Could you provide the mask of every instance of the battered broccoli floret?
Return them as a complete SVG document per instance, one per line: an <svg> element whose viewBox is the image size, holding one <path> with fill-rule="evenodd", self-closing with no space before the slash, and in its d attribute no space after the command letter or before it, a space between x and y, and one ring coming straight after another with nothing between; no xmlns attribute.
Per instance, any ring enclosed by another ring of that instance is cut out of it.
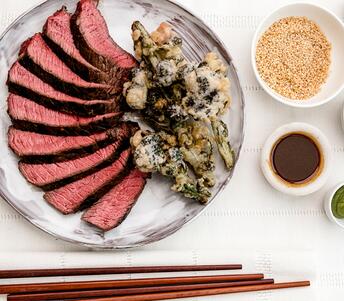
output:
<svg viewBox="0 0 344 301"><path fill-rule="evenodd" d="M130 141L133 148L135 164L139 170L146 172L157 172L174 180L173 190L183 193L187 197L192 198L204 203L208 200L210 193L206 187L204 186L202 181L197 181L188 176L188 168L184 160L181 150L176 146L177 144L176 137L163 132L154 133L137 131Z"/></svg>
<svg viewBox="0 0 344 301"><path fill-rule="evenodd" d="M148 81L147 76L144 70L140 70L137 68L133 70L133 77L131 81L124 84L124 86L123 93L126 98L127 103L131 108L136 109L144 109L146 105L147 100L148 88Z"/></svg>
<svg viewBox="0 0 344 301"><path fill-rule="evenodd" d="M213 146L211 140L211 136L207 127L200 122L192 122L187 125L183 127L179 128L177 133L179 145L184 157L184 160L190 164L198 178L203 180L204 184L208 187L214 186L215 182L215 177L214 173L215 167L215 161L213 151Z"/></svg>

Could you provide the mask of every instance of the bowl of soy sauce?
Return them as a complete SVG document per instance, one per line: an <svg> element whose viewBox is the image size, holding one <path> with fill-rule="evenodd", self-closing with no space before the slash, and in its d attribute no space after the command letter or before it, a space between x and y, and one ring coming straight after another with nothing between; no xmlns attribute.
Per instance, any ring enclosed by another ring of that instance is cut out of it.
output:
<svg viewBox="0 0 344 301"><path fill-rule="evenodd" d="M315 192L324 185L328 177L330 169L331 161L330 145L325 135L317 128L309 124L303 123L291 123L282 126L274 131L267 140L262 150L261 165L263 173L268 182L276 189L286 194L303 196Z"/></svg>

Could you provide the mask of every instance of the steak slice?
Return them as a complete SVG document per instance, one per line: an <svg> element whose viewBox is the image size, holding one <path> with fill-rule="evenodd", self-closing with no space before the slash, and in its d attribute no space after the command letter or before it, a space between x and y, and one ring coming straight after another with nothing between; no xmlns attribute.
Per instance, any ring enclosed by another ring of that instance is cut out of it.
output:
<svg viewBox="0 0 344 301"><path fill-rule="evenodd" d="M102 83L110 83L112 79L108 74L95 67L85 60L76 47L74 43L70 26L71 14L67 10L65 6L64 6L48 18L43 28L43 38L49 46L55 53L68 67L82 78L87 81Z"/></svg>
<svg viewBox="0 0 344 301"><path fill-rule="evenodd" d="M104 195L126 172L128 168L128 164L130 157L131 150L129 149L123 151L118 159L109 166L102 169L90 175L57 189L47 192L44 196L45 200L58 210L64 214L69 214L92 204Z"/></svg>
<svg viewBox="0 0 344 301"><path fill-rule="evenodd" d="M106 132L99 133L89 136L54 136L19 130L11 126L8 132L8 143L13 152L20 157L22 162L35 163L42 163L59 162L83 156L98 150L101 147L108 145L111 141L108 137L108 133Z"/></svg>
<svg viewBox="0 0 344 301"><path fill-rule="evenodd" d="M17 94L30 99L48 108L62 112L86 117L99 115L111 112L117 111L119 106L116 98L109 100L85 100L62 93L43 81L35 75L16 62L14 63L9 72L8 77L7 84L10 92Z"/></svg>
<svg viewBox="0 0 344 301"><path fill-rule="evenodd" d="M129 146L128 139L121 139L105 147L100 149L94 153L84 157L62 162L55 163L34 164L19 162L19 169L28 182L41 188L46 191L58 188L77 180L89 175L107 166L113 162L123 150Z"/></svg>
<svg viewBox="0 0 344 301"><path fill-rule="evenodd" d="M70 95L84 99L109 99L121 93L121 87L115 87L112 85L88 82L82 79L76 74L62 61L58 57L49 47L45 42L40 33L37 33L22 44L19 57L19 62L28 70L56 89Z"/></svg>
<svg viewBox="0 0 344 301"><path fill-rule="evenodd" d="M93 117L80 117L66 114L48 109L30 100L20 96L10 93L8 99L8 113L12 120L14 126L17 128L44 134L59 135L65 136L68 135L90 135L91 133L103 131L113 126L118 120L121 117L122 113L115 112Z"/></svg>
<svg viewBox="0 0 344 301"><path fill-rule="evenodd" d="M76 10L71 19L71 25L72 33L74 37L74 41L82 56L93 65L102 70L109 73L113 78L117 78L121 86L128 79L131 69L136 66L137 62L133 56L124 50L114 42L110 35L105 21L99 10L97 9L95 1L89 0L82 0L78 2Z"/></svg>
<svg viewBox="0 0 344 301"><path fill-rule="evenodd" d="M124 179L107 193L96 203L83 214L82 219L87 222L105 231L111 230L119 225L129 213L143 189L146 182L147 174L135 169L133 169Z"/></svg>
<svg viewBox="0 0 344 301"><path fill-rule="evenodd" d="M103 132L94 134L90 136L54 136L19 130L11 126L8 132L8 144L15 154L21 158L21 162L34 163L45 163L60 162L85 156L94 152L101 148L110 144L117 139L122 139L122 137L130 136L138 129L138 125L136 123L128 122L122 122L114 128Z"/></svg>

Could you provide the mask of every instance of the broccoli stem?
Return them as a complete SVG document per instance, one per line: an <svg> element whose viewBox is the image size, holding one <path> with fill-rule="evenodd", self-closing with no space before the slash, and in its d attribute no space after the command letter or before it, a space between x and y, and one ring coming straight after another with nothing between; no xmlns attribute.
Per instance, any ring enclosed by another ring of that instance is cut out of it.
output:
<svg viewBox="0 0 344 301"><path fill-rule="evenodd" d="M228 128L224 122L218 119L214 120L212 120L211 124L215 139L219 152L228 170L229 170L233 167L234 163L235 155L234 151L231 146L229 140Z"/></svg>
<svg viewBox="0 0 344 301"><path fill-rule="evenodd" d="M145 62L149 65L150 65L155 69L157 64L160 60L160 58L156 55L155 50L157 47L156 43L153 41L148 32L145 28L139 21L135 21L132 25L132 32L139 31L140 35L138 39L134 40L134 49L136 50L137 47L142 47L142 57Z"/></svg>

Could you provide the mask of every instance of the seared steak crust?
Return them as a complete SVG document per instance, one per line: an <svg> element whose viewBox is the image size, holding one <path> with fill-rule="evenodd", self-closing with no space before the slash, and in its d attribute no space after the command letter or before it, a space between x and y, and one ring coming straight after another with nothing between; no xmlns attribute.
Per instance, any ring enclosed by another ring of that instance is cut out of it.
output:
<svg viewBox="0 0 344 301"><path fill-rule="evenodd" d="M105 114L110 112L114 112L119 110L118 98L106 100L85 100L68 95L55 89L51 86L43 81L35 75L16 62L14 63L9 72L7 83L10 92L30 99L41 105L53 110L70 114L86 117L88 117Z"/></svg>
<svg viewBox="0 0 344 301"><path fill-rule="evenodd" d="M64 6L48 18L43 28L43 37L45 41L60 59L74 72L87 81L102 83L110 83L114 80L105 72L104 72L92 65L84 59L74 44L73 38L70 26L71 15Z"/></svg>
<svg viewBox="0 0 344 301"><path fill-rule="evenodd" d="M93 65L107 73L113 78L116 78L121 86L129 77L131 69L137 65L135 58L114 42L110 35L105 21L99 10L98 10L94 1L90 0L82 0L77 3L77 8L71 19L71 28L75 44L84 58Z"/></svg>
<svg viewBox="0 0 344 301"><path fill-rule="evenodd" d="M148 174L143 173L136 169L133 169L122 181L115 186L96 203L83 214L82 219L87 222L105 231L111 230L122 222L129 213L144 188Z"/></svg>
<svg viewBox="0 0 344 301"><path fill-rule="evenodd" d="M47 192L44 196L45 200L57 209L64 214L69 214L85 208L91 205L104 195L117 182L127 173L131 150L129 149L123 151L118 159L109 166L106 167L97 172L57 189Z"/></svg>
<svg viewBox="0 0 344 301"><path fill-rule="evenodd" d="M120 153L129 146L128 139L121 139L99 150L94 153L84 157L57 163L31 164L29 163L19 162L19 169L28 182L41 188L46 191L58 188L87 176L104 168L118 158Z"/></svg>
<svg viewBox="0 0 344 301"><path fill-rule="evenodd" d="M101 115L93 117L81 117L69 115L48 109L26 98L10 93L8 100L8 114L11 118L14 126L19 129L31 131L43 134L59 135L66 136L71 135L75 136L82 135L89 135L96 132L101 132L114 126L122 115L123 114L118 112Z"/></svg>
<svg viewBox="0 0 344 301"><path fill-rule="evenodd" d="M88 82L84 80L72 71L66 64L61 61L45 42L40 33L38 33L23 43L20 54L19 59L20 64L40 78L44 81L52 86L56 89L67 94L84 99L110 99L121 93L122 86L115 87L112 85Z"/></svg>
<svg viewBox="0 0 344 301"><path fill-rule="evenodd" d="M134 132L138 129L137 123L131 122L120 122L115 128L88 136L55 136L19 130L11 126L8 132L8 143L13 152L20 157L21 162L30 163L44 163L61 162L86 156L93 153L117 140L121 140L124 137L132 136Z"/></svg>
<svg viewBox="0 0 344 301"><path fill-rule="evenodd" d="M15 154L21 158L21 162L32 163L43 163L60 162L85 156L94 152L101 148L110 144L113 140L109 130L104 132L98 133L88 136L55 136L16 129L15 127L11 126L8 132L8 142L10 147Z"/></svg>

